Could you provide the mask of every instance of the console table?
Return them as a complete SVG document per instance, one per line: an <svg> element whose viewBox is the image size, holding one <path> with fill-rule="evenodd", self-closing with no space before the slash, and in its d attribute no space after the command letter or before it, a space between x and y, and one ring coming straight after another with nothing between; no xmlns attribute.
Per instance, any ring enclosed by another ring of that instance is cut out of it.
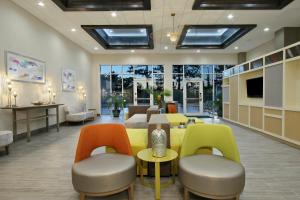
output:
<svg viewBox="0 0 300 200"><path fill-rule="evenodd" d="M59 132L59 106L64 105L62 104L49 104L45 105L22 106L14 107L3 107L0 109L11 110L12 110L12 121L13 133L15 137L17 134L17 122L22 121L26 121L27 129L27 141L30 142L31 138L31 132L30 125L30 121L41 119L45 119L47 132L48 130L49 132L49 109L54 109L56 110L56 114L53 115L56 116L56 124L57 132ZM41 116L37 116L33 117L30 116L30 111L36 110L38 109L42 110L41 109L45 110L45 114ZM17 112L25 112L26 114L26 118L24 119L17 119Z"/></svg>

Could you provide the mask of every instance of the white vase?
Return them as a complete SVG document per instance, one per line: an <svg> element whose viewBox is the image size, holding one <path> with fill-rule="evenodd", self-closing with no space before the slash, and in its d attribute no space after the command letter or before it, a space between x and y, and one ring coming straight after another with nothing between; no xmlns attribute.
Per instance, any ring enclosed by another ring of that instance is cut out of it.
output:
<svg viewBox="0 0 300 200"><path fill-rule="evenodd" d="M165 157L166 155L167 143L167 139L166 132L162 129L160 124L158 124L156 129L151 133L152 149L152 153L153 157Z"/></svg>

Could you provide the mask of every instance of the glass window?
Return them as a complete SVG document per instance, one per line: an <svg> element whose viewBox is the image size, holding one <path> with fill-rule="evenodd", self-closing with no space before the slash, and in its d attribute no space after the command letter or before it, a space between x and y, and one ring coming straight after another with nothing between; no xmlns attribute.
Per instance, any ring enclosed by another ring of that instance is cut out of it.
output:
<svg viewBox="0 0 300 200"><path fill-rule="evenodd" d="M132 74L134 71L134 67L131 65L127 65L123 66L123 73L126 74Z"/></svg>
<svg viewBox="0 0 300 200"><path fill-rule="evenodd" d="M173 73L183 73L183 65L173 65Z"/></svg>
<svg viewBox="0 0 300 200"><path fill-rule="evenodd" d="M177 102L178 104L178 112L182 113L183 111L183 75L181 74L173 74L173 100Z"/></svg>
<svg viewBox="0 0 300 200"><path fill-rule="evenodd" d="M214 73L223 73L224 69L224 66L222 65L214 65Z"/></svg>
<svg viewBox="0 0 300 200"><path fill-rule="evenodd" d="M161 65L154 65L153 68L153 73L164 73L164 67Z"/></svg>
<svg viewBox="0 0 300 200"><path fill-rule="evenodd" d="M118 74L113 74L111 75L112 85L112 92L115 93L122 94L122 75Z"/></svg>
<svg viewBox="0 0 300 200"><path fill-rule="evenodd" d="M111 70L111 66L107 65L104 65L100 67L100 73L103 74L110 74Z"/></svg>
<svg viewBox="0 0 300 200"><path fill-rule="evenodd" d="M152 76L152 66L144 65L138 65L134 67L136 78L151 78Z"/></svg>
<svg viewBox="0 0 300 200"><path fill-rule="evenodd" d="M122 46L137 45L147 45L149 44L149 40L148 33L146 28L106 28L102 29L98 28L100 29L95 29L96 31L101 37L105 42L111 46L117 46L124 45Z"/></svg>
<svg viewBox="0 0 300 200"><path fill-rule="evenodd" d="M134 103L134 99L133 95L134 91L133 84L133 77L135 76L131 75L123 75L123 97L125 98L126 102L126 106L128 105L132 105Z"/></svg>
<svg viewBox="0 0 300 200"><path fill-rule="evenodd" d="M185 65L184 68L184 72L185 78L189 79L190 78L201 78L201 66L199 65Z"/></svg>
<svg viewBox="0 0 300 200"><path fill-rule="evenodd" d="M203 74L203 108L204 112L209 112L213 110L213 75L211 74Z"/></svg>
<svg viewBox="0 0 300 200"><path fill-rule="evenodd" d="M204 74L213 73L213 65L202 65L202 69Z"/></svg>
<svg viewBox="0 0 300 200"><path fill-rule="evenodd" d="M111 73L120 74L122 74L122 66L119 66L113 65L111 71Z"/></svg>
<svg viewBox="0 0 300 200"><path fill-rule="evenodd" d="M234 36L234 35L242 29L238 28L220 28L216 27L204 28L201 27L197 28L192 28L188 29L186 34L182 42L182 45L197 45L201 46L210 45L222 45L228 40Z"/></svg>
<svg viewBox="0 0 300 200"><path fill-rule="evenodd" d="M110 75L107 75L103 74L100 76L101 80L101 113L104 114L111 114L109 107L109 105L108 96L110 95L111 83L110 79Z"/></svg>

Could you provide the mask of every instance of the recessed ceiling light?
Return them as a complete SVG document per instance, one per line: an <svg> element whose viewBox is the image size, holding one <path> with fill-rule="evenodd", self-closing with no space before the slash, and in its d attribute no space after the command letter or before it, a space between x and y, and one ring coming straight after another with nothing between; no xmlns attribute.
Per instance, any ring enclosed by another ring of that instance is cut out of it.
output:
<svg viewBox="0 0 300 200"><path fill-rule="evenodd" d="M94 47L94 50L99 50L99 48L98 47Z"/></svg>
<svg viewBox="0 0 300 200"><path fill-rule="evenodd" d="M168 50L168 46L165 46L164 49L167 50Z"/></svg>
<svg viewBox="0 0 300 200"><path fill-rule="evenodd" d="M131 53L134 53L135 51L136 50L131 50Z"/></svg>
<svg viewBox="0 0 300 200"><path fill-rule="evenodd" d="M270 31L270 28L266 27L265 29L264 27L264 32L266 32Z"/></svg>
<svg viewBox="0 0 300 200"><path fill-rule="evenodd" d="M199 53L202 51L198 50L195 52Z"/></svg>
<svg viewBox="0 0 300 200"><path fill-rule="evenodd" d="M72 27L71 32L76 32L76 30L77 29L73 28Z"/></svg>
<svg viewBox="0 0 300 200"><path fill-rule="evenodd" d="M45 6L45 3L42 1L38 1L37 5L43 7Z"/></svg>
<svg viewBox="0 0 300 200"><path fill-rule="evenodd" d="M240 48L237 46L233 48L236 50L238 50Z"/></svg>
<svg viewBox="0 0 300 200"><path fill-rule="evenodd" d="M230 14L226 17L229 19L233 19L234 17L234 15L232 14Z"/></svg>
<svg viewBox="0 0 300 200"><path fill-rule="evenodd" d="M117 13L115 12L111 12L111 16L113 17L117 17Z"/></svg>
<svg viewBox="0 0 300 200"><path fill-rule="evenodd" d="M170 37L172 35L169 33L167 33L167 37Z"/></svg>

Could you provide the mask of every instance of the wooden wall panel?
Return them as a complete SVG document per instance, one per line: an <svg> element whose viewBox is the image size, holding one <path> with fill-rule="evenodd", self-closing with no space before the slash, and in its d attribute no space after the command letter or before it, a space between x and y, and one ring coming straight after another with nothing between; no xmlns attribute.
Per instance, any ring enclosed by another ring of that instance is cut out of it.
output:
<svg viewBox="0 0 300 200"><path fill-rule="evenodd" d="M234 76L229 79L230 91L230 119L234 121L238 121L238 76Z"/></svg>
<svg viewBox="0 0 300 200"><path fill-rule="evenodd" d="M224 113L223 114L224 118L229 119L229 106L230 108L229 104L223 104Z"/></svg>
<svg viewBox="0 0 300 200"><path fill-rule="evenodd" d="M263 127L263 108L261 107L250 107L250 126L255 128L262 129Z"/></svg>
<svg viewBox="0 0 300 200"><path fill-rule="evenodd" d="M249 125L249 106L245 106L241 105L239 107L239 122L246 125Z"/></svg>
<svg viewBox="0 0 300 200"><path fill-rule="evenodd" d="M266 109L265 107L265 114L270 114L275 115L282 116L282 111L280 110L270 109Z"/></svg>
<svg viewBox="0 0 300 200"><path fill-rule="evenodd" d="M265 116L264 120L265 118L264 124L265 122L264 130L271 133L282 136L282 119L278 118L271 117L267 116Z"/></svg>
<svg viewBox="0 0 300 200"><path fill-rule="evenodd" d="M285 137L298 141L300 141L300 112L292 111L285 111Z"/></svg>

